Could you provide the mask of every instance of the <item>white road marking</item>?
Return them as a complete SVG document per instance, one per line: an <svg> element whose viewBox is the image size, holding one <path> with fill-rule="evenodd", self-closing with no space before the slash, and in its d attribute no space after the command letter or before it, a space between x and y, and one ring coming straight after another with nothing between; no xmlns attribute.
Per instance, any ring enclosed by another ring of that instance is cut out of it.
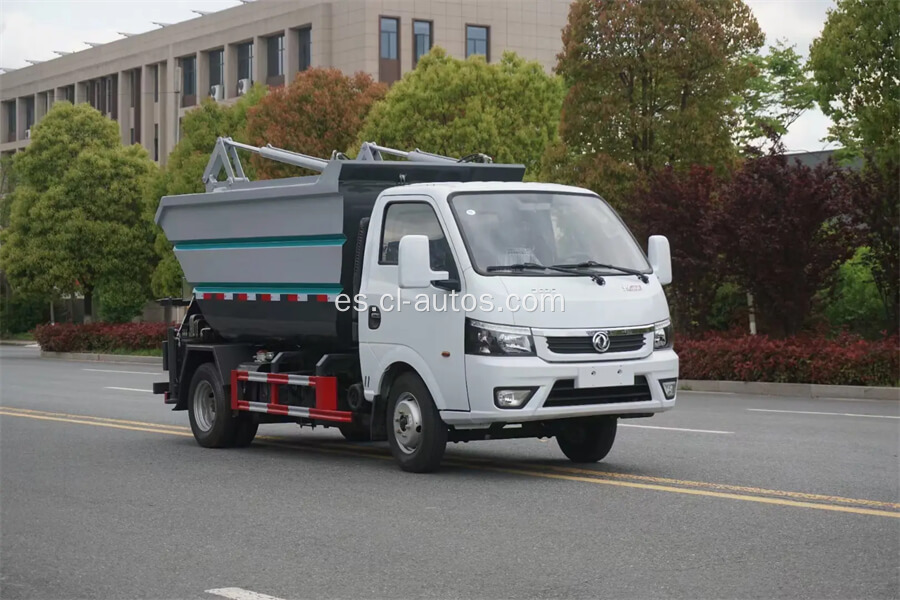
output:
<svg viewBox="0 0 900 600"><path fill-rule="evenodd" d="M733 434L733 431L706 430L700 429L695 429L681 428L658 426L627 424L619 423L619 427L626 427L650 429L662 430L677 431L700 433L721 434Z"/></svg>
<svg viewBox="0 0 900 600"><path fill-rule="evenodd" d="M223 588L206 590L206 593L223 597L233 600L281 600L280 598L243 589L233 587L231 588Z"/></svg>
<svg viewBox="0 0 900 600"><path fill-rule="evenodd" d="M754 412L788 413L795 414L821 415L832 416L858 417L871 418L896 419L900 419L900 416L880 415L846 413L827 412L805 411L779 410L772 409L745 409Z"/></svg>
<svg viewBox="0 0 900 600"><path fill-rule="evenodd" d="M95 372L112 373L134 374L155 375L162 375L154 372L136 371L110 370L104 369L100 369L82 368L83 371Z"/></svg>
<svg viewBox="0 0 900 600"><path fill-rule="evenodd" d="M122 387L105 387L105 389L136 392L153 393L152 390L132 388Z"/></svg>

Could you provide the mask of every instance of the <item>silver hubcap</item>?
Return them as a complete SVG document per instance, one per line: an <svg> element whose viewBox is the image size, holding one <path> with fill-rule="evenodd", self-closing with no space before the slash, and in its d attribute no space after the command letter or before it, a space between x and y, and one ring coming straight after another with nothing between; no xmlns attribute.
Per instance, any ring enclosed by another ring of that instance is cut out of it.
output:
<svg viewBox="0 0 900 600"><path fill-rule="evenodd" d="M394 436L401 451L407 454L411 454L415 452L421 442L423 426L421 410L415 396L408 392L404 392L399 397L396 403L393 415L393 422Z"/></svg>
<svg viewBox="0 0 900 600"><path fill-rule="evenodd" d="M215 406L215 396L211 384L205 381L201 381L197 386L194 393L193 404L193 414L198 428L205 432L210 430L215 422L216 415Z"/></svg>

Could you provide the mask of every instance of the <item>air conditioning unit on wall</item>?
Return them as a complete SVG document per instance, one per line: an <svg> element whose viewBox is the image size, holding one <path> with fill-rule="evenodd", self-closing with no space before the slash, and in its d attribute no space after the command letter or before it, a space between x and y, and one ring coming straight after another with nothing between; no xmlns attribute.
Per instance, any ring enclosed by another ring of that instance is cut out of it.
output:
<svg viewBox="0 0 900 600"><path fill-rule="evenodd" d="M249 79L241 79L238 81L238 85L237 92L239 96L246 94L250 89L253 82Z"/></svg>
<svg viewBox="0 0 900 600"><path fill-rule="evenodd" d="M218 84L210 87L209 96L216 100L216 101L220 101L224 99L224 85Z"/></svg>
<svg viewBox="0 0 900 600"><path fill-rule="evenodd" d="M31 129L29 128L25 130L25 137L26 139L30 139L31 135Z"/></svg>

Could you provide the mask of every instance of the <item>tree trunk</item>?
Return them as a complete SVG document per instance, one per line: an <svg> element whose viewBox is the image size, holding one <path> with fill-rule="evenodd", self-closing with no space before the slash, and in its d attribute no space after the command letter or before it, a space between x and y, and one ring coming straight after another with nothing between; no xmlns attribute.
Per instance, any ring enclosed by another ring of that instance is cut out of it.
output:
<svg viewBox="0 0 900 600"><path fill-rule="evenodd" d="M92 290L86 289L84 292L84 322L89 323L93 322L93 295Z"/></svg>

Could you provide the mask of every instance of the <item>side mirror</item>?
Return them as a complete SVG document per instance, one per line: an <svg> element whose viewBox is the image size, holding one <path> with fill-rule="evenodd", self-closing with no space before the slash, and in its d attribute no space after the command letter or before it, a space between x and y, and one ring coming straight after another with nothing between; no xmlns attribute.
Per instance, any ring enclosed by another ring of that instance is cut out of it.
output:
<svg viewBox="0 0 900 600"><path fill-rule="evenodd" d="M447 271L437 272L432 270L430 266L430 252L428 236L423 235L406 235L400 240L398 252L398 284L401 289L419 289L429 287L434 280L445 280L449 277Z"/></svg>
<svg viewBox="0 0 900 600"><path fill-rule="evenodd" d="M655 235L649 238L648 245L648 256L651 267L662 285L666 285L672 283L672 271L670 247L668 239L665 236Z"/></svg>

